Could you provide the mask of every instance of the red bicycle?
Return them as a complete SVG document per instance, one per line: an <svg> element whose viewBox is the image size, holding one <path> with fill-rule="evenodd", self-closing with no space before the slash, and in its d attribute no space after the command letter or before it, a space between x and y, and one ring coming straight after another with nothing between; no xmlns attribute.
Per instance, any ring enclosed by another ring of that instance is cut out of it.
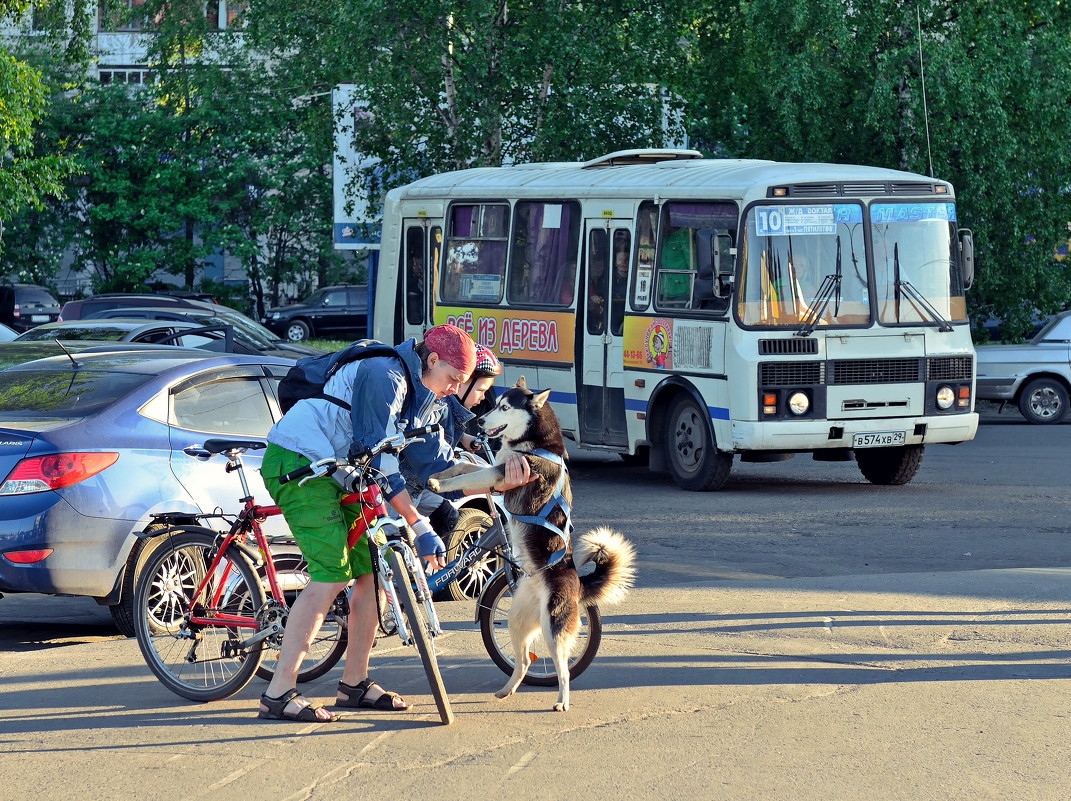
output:
<svg viewBox="0 0 1071 801"><path fill-rule="evenodd" d="M145 564L135 594L135 630L139 647L150 669L164 685L177 694L194 701L221 700L243 689L255 674L270 680L285 628L290 603L308 578L301 555L275 556L260 524L265 518L282 513L279 507L255 505L240 458L246 450L264 448L263 442L215 439L203 443L204 459L218 453L227 456L226 471L239 473L243 506L225 534L201 525L177 524L178 515L157 515L156 522L166 526L158 535L169 539ZM381 627L386 634L398 633L406 644L417 645L443 723L451 722L453 718L431 639L441 633L424 575L404 533L391 518L367 462L380 452L398 452L431 432L428 428L384 439L362 457L360 490L346 500L360 505L361 514L351 532L351 545L367 530L375 572L388 604L380 610ZM348 598L345 590L336 599L298 675L298 682L315 679L334 667L345 651ZM280 478L281 482L333 471L332 465L318 463ZM200 519L227 517L219 513L196 516Z"/></svg>

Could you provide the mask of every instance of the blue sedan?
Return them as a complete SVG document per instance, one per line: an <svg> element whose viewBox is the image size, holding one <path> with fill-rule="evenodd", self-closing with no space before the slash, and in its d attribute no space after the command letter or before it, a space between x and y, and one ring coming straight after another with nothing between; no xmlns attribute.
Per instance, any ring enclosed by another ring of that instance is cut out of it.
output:
<svg viewBox="0 0 1071 801"><path fill-rule="evenodd" d="M0 592L26 592L88 596L109 607L120 630L132 635L132 597L138 571L159 542L147 536L154 513L177 512L193 515L215 510L238 511L241 492L237 479L225 473L222 459L203 461L194 454L206 438L224 436L261 439L281 415L274 390L294 361L255 355L226 355L174 347L125 352L79 353L37 360L0 371L0 516ZM245 456L249 477L259 477L259 456L251 452ZM271 519L275 535L288 535L281 518ZM262 484L253 484L256 497L270 503Z"/></svg>

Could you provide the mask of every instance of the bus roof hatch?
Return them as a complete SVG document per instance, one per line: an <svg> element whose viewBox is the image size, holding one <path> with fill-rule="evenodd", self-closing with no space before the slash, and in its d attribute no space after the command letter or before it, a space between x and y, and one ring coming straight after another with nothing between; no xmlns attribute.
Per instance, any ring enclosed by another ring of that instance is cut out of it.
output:
<svg viewBox="0 0 1071 801"><path fill-rule="evenodd" d="M581 165L583 169L650 164L665 161L700 159L705 158L699 151L682 149L629 149L614 152L586 162Z"/></svg>

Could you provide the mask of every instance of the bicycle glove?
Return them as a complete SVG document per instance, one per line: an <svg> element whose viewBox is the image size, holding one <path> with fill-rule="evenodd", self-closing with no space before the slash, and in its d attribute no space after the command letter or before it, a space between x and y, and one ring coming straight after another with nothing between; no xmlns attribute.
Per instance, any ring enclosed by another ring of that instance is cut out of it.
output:
<svg viewBox="0 0 1071 801"><path fill-rule="evenodd" d="M423 558L433 556L445 556L445 546L443 540L436 534L427 518L421 518L409 526L416 535L415 543L418 556Z"/></svg>
<svg viewBox="0 0 1071 801"><path fill-rule="evenodd" d="M359 485L360 473L356 468L347 465L337 467L331 474L331 477L340 485L345 492L352 493L359 491Z"/></svg>
<svg viewBox="0 0 1071 801"><path fill-rule="evenodd" d="M446 539L456 529L460 514L450 501L444 500L437 508L428 515L429 522L434 530L441 538Z"/></svg>

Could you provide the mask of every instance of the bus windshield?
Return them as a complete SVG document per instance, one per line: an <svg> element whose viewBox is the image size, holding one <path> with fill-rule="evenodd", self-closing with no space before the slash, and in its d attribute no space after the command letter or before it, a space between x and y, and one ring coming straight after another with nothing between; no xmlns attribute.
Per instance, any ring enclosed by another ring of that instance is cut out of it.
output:
<svg viewBox="0 0 1071 801"><path fill-rule="evenodd" d="M923 323L937 325L966 320L966 306L958 262L955 204L950 202L874 203L870 208L879 322L887 325Z"/></svg>
<svg viewBox="0 0 1071 801"><path fill-rule="evenodd" d="M836 325L867 325L871 319L866 264L862 206L856 203L797 205L758 205L749 209L744 232L741 285L738 297L738 315L743 325L795 328Z"/></svg>

